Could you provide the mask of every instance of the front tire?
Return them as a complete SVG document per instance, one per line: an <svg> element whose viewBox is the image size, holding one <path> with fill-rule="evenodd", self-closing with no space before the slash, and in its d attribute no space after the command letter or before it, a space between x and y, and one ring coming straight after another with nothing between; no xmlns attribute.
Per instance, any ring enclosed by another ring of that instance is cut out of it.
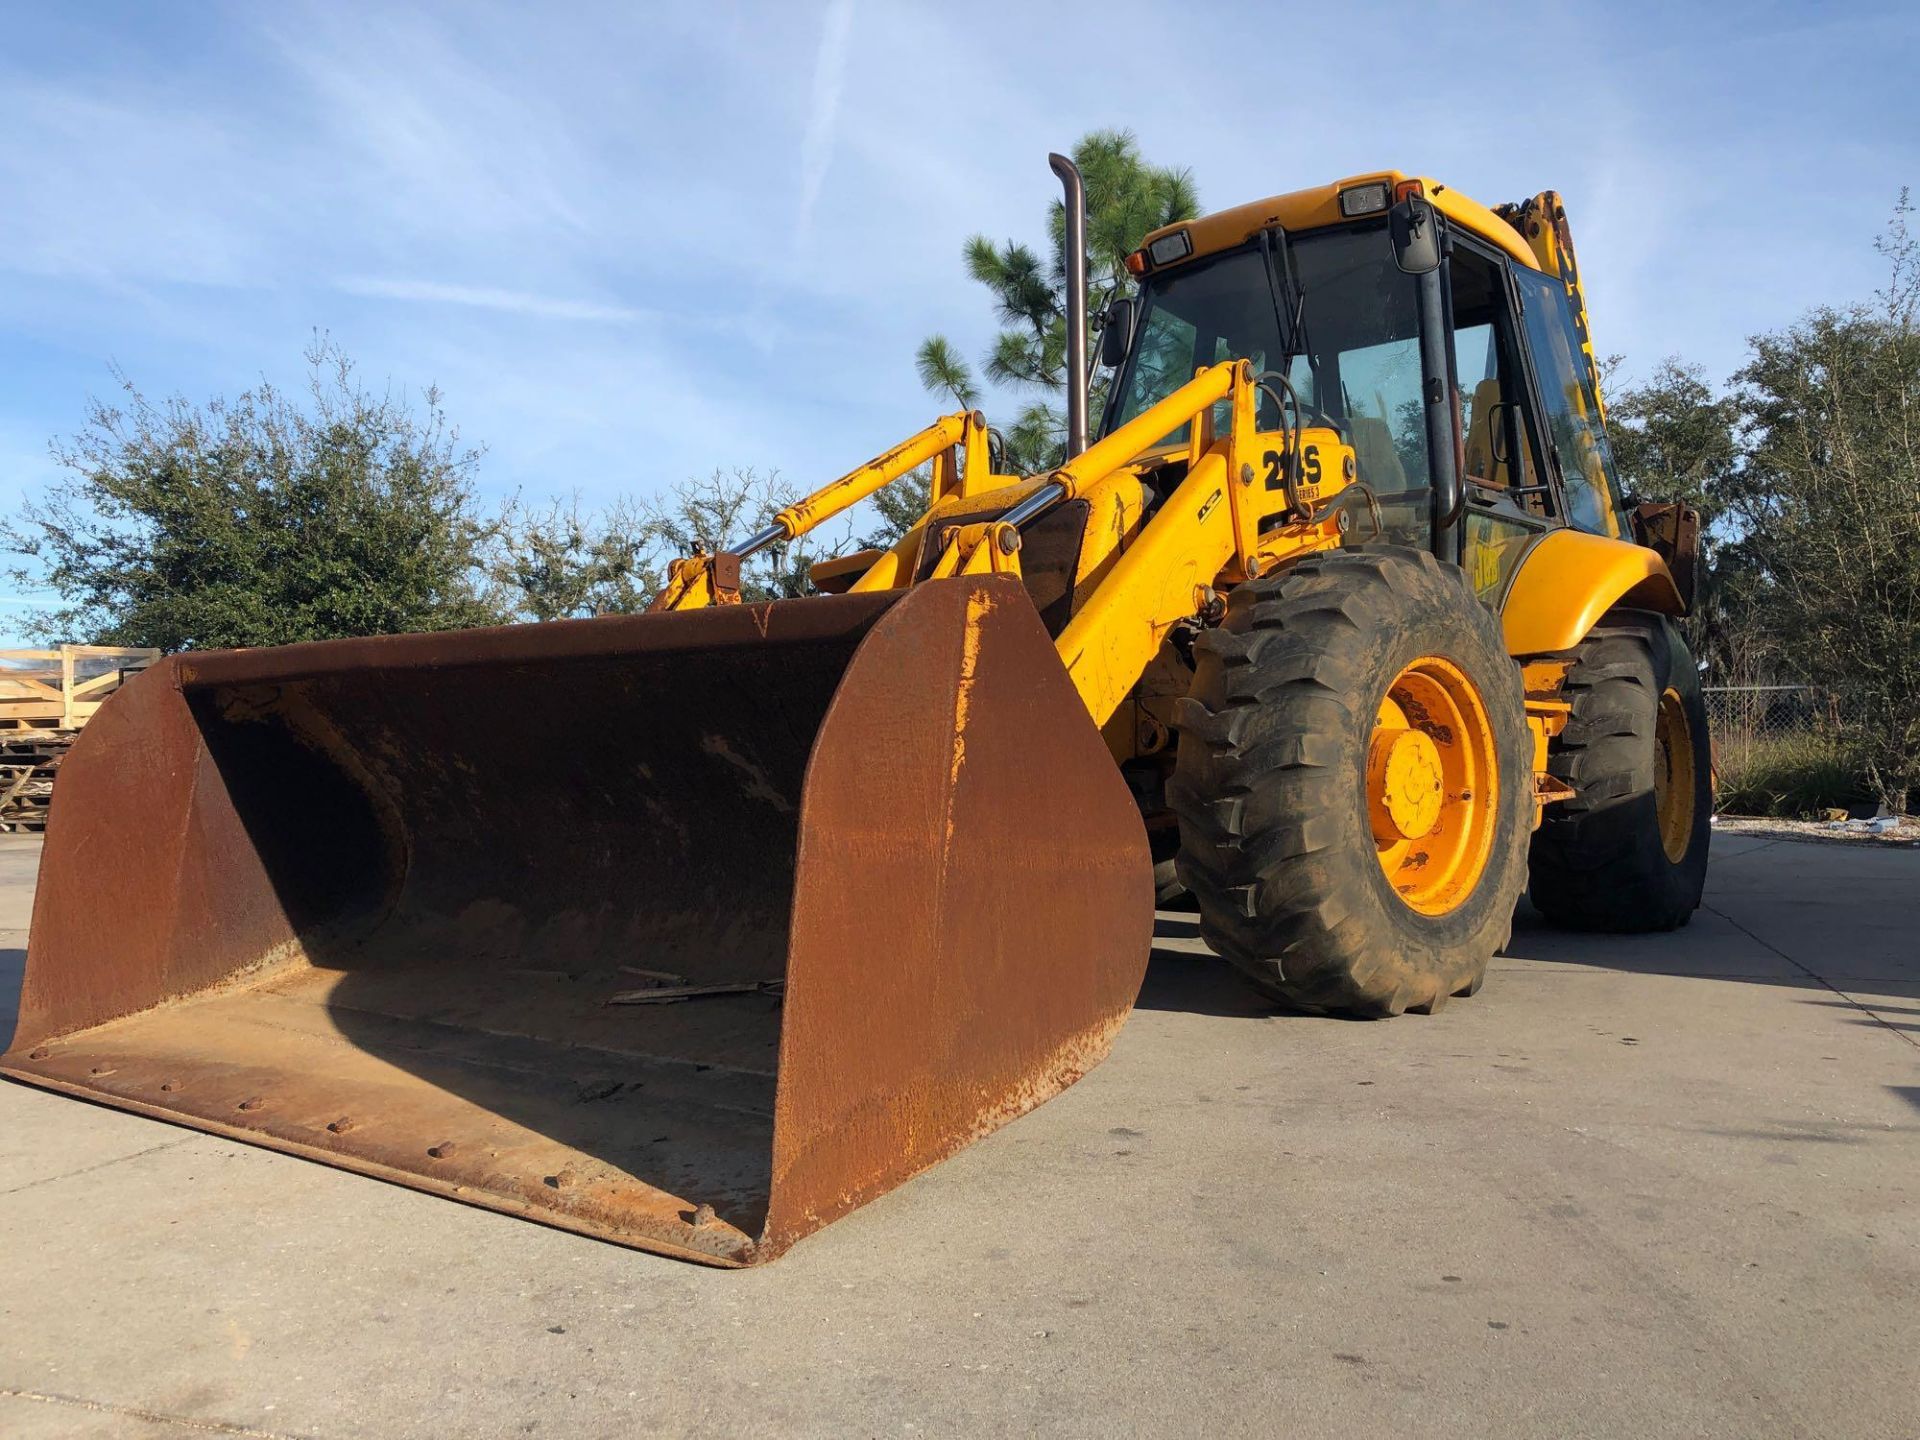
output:
<svg viewBox="0 0 1920 1440"><path fill-rule="evenodd" d="M1671 930L1686 924L1701 901L1710 846L1712 798L1707 718L1697 670L1679 629L1664 616L1624 614L1602 623L1576 648L1562 693L1573 707L1565 730L1549 744L1549 771L1575 790L1574 798L1548 807L1532 843L1530 899L1545 916L1567 928L1623 933Z"/></svg>
<svg viewBox="0 0 1920 1440"><path fill-rule="evenodd" d="M1236 587L1223 625L1197 639L1195 681L1180 710L1177 762L1168 797L1181 825L1179 875L1198 903L1203 938L1265 993L1298 1008L1373 1016L1439 1008L1451 996L1477 990L1490 957L1506 942L1523 883L1532 806L1531 753L1520 672L1505 653L1496 619L1472 595L1461 573L1421 551L1372 546L1310 557L1277 574Z"/></svg>

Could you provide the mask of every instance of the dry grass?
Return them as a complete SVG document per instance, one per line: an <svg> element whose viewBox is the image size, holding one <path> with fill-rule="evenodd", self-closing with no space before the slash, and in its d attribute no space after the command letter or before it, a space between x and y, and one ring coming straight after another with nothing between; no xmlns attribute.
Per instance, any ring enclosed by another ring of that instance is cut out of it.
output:
<svg viewBox="0 0 1920 1440"><path fill-rule="evenodd" d="M1859 757L1837 737L1815 731L1764 736L1724 734L1715 739L1716 809L1723 814L1820 820L1826 810L1871 807L1874 799Z"/></svg>

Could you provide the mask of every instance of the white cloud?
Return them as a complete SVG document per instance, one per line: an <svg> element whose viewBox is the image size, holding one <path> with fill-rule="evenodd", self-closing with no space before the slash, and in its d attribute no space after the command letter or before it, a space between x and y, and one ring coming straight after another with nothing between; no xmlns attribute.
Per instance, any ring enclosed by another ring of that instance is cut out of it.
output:
<svg viewBox="0 0 1920 1440"><path fill-rule="evenodd" d="M468 286L429 281L368 277L349 277L338 282L340 291L365 297L421 303L464 306L552 320L628 323L645 318L648 312L628 306L546 296L499 288Z"/></svg>
<svg viewBox="0 0 1920 1440"><path fill-rule="evenodd" d="M444 234L452 222L471 235L495 236L586 229L582 199L592 189L567 90L525 73L468 27L397 8L359 11L313 5L252 11L264 52L277 58L293 98L316 122L316 133L300 147L307 166L298 184L368 212L397 233Z"/></svg>
<svg viewBox="0 0 1920 1440"><path fill-rule="evenodd" d="M795 246L803 246L811 231L813 215L833 154L854 5L854 0L829 0L817 53L806 129L801 149L800 170L801 189L795 227Z"/></svg>

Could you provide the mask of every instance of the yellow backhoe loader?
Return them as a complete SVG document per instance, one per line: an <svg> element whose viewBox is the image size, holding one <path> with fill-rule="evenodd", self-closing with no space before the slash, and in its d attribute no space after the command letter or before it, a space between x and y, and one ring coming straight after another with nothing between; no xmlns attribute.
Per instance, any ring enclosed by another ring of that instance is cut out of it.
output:
<svg viewBox="0 0 1920 1440"><path fill-rule="evenodd" d="M1091 426L1082 193L1074 167L1054 156L1067 193L1070 403L1064 460L1041 475L1002 474L982 415L954 413L805 499L729 552L682 558L648 615L171 657L137 678L95 718L62 769L36 902L18 1032L0 1068L22 1080L631 1245L720 1265L754 1264L1055 1094L1104 1057L1144 975L1156 896L1188 891L1210 945L1281 1003L1372 1016L1431 1010L1478 988L1527 884L1546 915L1572 925L1642 931L1684 924L1702 893L1710 809L1701 692L1674 619L1687 603L1695 519L1675 506L1625 512L1615 492L1581 286L1558 197L1491 210L1430 179L1379 171L1156 230L1130 260L1139 290L1098 317L1105 411ZM818 597L743 604L741 557L799 536L920 466L932 467L931 504L898 544L817 565ZM567 719L533 734L516 719L534 693Z"/></svg>

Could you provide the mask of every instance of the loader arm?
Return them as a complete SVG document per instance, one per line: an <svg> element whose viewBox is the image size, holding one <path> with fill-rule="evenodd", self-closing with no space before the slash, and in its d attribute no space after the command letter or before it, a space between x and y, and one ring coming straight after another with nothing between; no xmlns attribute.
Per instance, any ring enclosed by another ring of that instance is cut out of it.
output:
<svg viewBox="0 0 1920 1440"><path fill-rule="evenodd" d="M1094 583L1081 585L1074 616L1057 638L1056 649L1094 724L1103 727L1140 679L1174 627L1206 610L1219 588L1256 575L1299 555L1337 545L1349 519L1344 501L1353 473L1352 450L1335 430L1319 427L1261 431L1257 424L1262 381L1245 360L1204 367L1189 381L1052 472L1008 484L986 467L984 421L974 412L947 416L894 449L781 511L769 528L728 552L678 559L655 609L696 609L737 599L737 559L763 544L796 537L931 459L938 459L931 511L850 587L860 594L959 576L1020 575L1021 531L1056 507L1140 484L1143 471L1168 459L1167 440L1186 430L1186 477L1130 529L1113 564ZM942 501L1001 491L1009 501L996 520L938 526ZM1310 472L1300 460L1316 451ZM1215 430L1223 406L1229 423Z"/></svg>
<svg viewBox="0 0 1920 1440"><path fill-rule="evenodd" d="M768 526L736 547L713 554L696 554L671 561L667 584L648 608L652 611L691 610L714 604L739 603L740 561L768 545L790 543L929 461L936 462L935 495L949 489L963 494L984 486L988 463L986 424L980 412L959 412L944 417L885 452L808 495L779 509Z"/></svg>

